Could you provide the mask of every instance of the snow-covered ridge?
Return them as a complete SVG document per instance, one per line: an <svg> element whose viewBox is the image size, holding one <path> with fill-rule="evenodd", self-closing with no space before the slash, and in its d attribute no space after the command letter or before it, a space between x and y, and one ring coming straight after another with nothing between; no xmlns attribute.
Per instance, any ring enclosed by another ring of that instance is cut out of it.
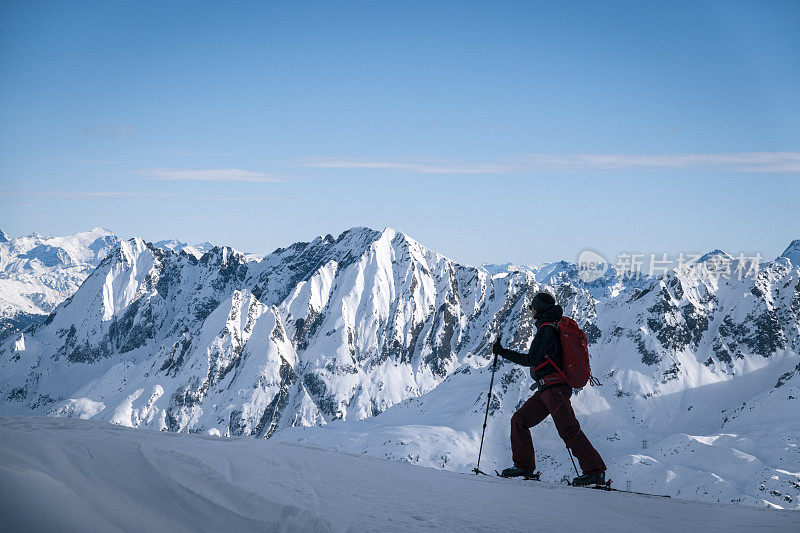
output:
<svg viewBox="0 0 800 533"><path fill-rule="evenodd" d="M792 241L789 245L779 257L788 260L795 268L800 265L800 239Z"/></svg>
<svg viewBox="0 0 800 533"><path fill-rule="evenodd" d="M511 348L526 349L534 332L526 302L539 290L550 290L588 333L595 372L605 386L579 392L574 404L608 463L637 483L659 484L690 498L797 507L798 460L794 428L784 415L797 407L800 292L797 269L783 259L765 264L758 274L740 279L696 276L691 264L658 277L620 286L612 275L583 284L573 264L561 262L537 268L478 268L457 264L394 229L353 228L336 237L329 235L278 249L256 262L228 247L214 247L199 258L132 239L113 248L75 293L38 326L0 344L0 414L46 414L102 420L128 426L227 436L247 435L296 440L443 468L467 471L476 458L488 378L489 347L496 332ZM530 393L528 372L508 364L500 366L484 460L501 466L507 459L507 418ZM540 429L548 450L539 467L557 481L571 466L556 451L562 446ZM677 450L701 446L712 464L687 462ZM775 417L768 432L749 416L752 409ZM726 468L740 459L750 464L746 480ZM659 449L645 453L642 440Z"/></svg>

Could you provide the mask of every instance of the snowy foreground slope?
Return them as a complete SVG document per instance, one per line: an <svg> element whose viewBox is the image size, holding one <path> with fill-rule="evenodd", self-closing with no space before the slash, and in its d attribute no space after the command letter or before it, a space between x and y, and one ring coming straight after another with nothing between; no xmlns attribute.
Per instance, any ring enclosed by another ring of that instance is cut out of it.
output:
<svg viewBox="0 0 800 533"><path fill-rule="evenodd" d="M451 531L580 531L585 532L710 531L797 531L800 527L800 513L601 492L556 484L527 482L455 473L270 440L242 438L222 439L205 436L136 430L91 421L24 417L12 419L0 418L0 506L3 531L103 531L169 531L417 531L431 529Z"/></svg>
<svg viewBox="0 0 800 533"><path fill-rule="evenodd" d="M659 277L622 281L611 273L589 283L581 282L576 265L561 261L540 267L475 267L457 264L398 231L353 228L335 238L330 235L278 249L258 261L227 247L214 247L199 257L133 239L117 244L77 290L42 322L0 343L0 416L41 415L81 418L170 432L280 439L462 472L475 466L489 378L490 344L498 331L507 347L526 350L535 331L526 305L538 290L551 291L589 335L593 371L605 386L584 388L574 398L576 413L619 484L690 499L800 509L800 424L796 415L800 390L800 241L793 242L779 258L752 267L735 261L730 270L747 267L743 277L716 275L707 267L726 255L716 250ZM508 420L529 394L530 377L525 369L505 363L498 370L482 466L509 466ZM548 480L558 481L573 468L549 421L534 430L538 466Z"/></svg>

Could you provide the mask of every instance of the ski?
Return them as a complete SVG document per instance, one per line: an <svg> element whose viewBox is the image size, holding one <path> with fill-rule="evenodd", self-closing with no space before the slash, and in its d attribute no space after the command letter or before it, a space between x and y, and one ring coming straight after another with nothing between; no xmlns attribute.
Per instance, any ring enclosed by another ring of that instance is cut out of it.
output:
<svg viewBox="0 0 800 533"><path fill-rule="evenodd" d="M628 490L612 488L611 484L613 480L609 479L602 484L578 485L574 485L570 482L566 480L566 484L571 487L584 488L613 492L626 493L652 497L667 498L672 498L668 495L656 494ZM540 481L541 472L537 472L532 476L523 477L524 480ZM511 477L503 476L499 471L495 470L496 476L506 479L516 479ZM473 469L476 474L489 475L484 472Z"/></svg>
<svg viewBox="0 0 800 533"><path fill-rule="evenodd" d="M587 485L574 485L571 483L569 483L570 486L588 488L598 490L603 490L613 492L617 492L634 494L648 496L666 498L672 498L668 495L655 494L621 489L612 488L611 486L612 480L610 479L603 484Z"/></svg>

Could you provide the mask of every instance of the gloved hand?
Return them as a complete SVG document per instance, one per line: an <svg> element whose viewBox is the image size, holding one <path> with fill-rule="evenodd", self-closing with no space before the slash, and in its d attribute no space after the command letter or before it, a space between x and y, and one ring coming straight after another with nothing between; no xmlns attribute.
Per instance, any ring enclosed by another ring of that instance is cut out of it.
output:
<svg viewBox="0 0 800 533"><path fill-rule="evenodd" d="M502 352L502 348L501 343L499 338L497 339L496 339L492 346L492 351L493 355L498 355Z"/></svg>

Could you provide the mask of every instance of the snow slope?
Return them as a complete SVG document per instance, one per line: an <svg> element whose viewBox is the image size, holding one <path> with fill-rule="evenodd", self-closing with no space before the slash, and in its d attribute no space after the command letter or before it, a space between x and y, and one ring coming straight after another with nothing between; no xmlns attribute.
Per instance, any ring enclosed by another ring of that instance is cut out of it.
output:
<svg viewBox="0 0 800 533"><path fill-rule="evenodd" d="M596 390L583 390L573 398L573 405L584 430L604 458L617 488L624 488L629 481L633 490L667 494L676 497L714 502L797 509L800 492L800 419L796 415L794 398L800 397L800 386L796 383L761 392L766 373L754 373L738 381L739 392L720 384L691 389L678 396L635 400L629 407L620 402L611 407ZM321 427L297 427L276 433L272 440L301 443L354 454L362 454L457 472L470 472L477 460L490 375L490 369L468 370L464 369L424 396L407 400L375 417L359 421L340 421ZM482 471L500 470L511 465L509 437L511 415L531 393L514 387L521 371L513 364L501 364L498 368L481 462ZM549 418L532 430L537 462L543 480L557 482L575 475L568 453ZM751 393L755 398L737 406L736 399ZM723 425L717 420L727 414L732 418ZM773 411L773 405L786 405L783 411Z"/></svg>
<svg viewBox="0 0 800 533"><path fill-rule="evenodd" d="M593 532L696 531L790 531L800 529L800 512L776 511L596 491L555 484L517 481L442 471L271 440L230 439L129 429L90 421L25 417L0 420L0 511L4 531L156 532L233 531L481 531L492 530L517 531L548 530Z"/></svg>

